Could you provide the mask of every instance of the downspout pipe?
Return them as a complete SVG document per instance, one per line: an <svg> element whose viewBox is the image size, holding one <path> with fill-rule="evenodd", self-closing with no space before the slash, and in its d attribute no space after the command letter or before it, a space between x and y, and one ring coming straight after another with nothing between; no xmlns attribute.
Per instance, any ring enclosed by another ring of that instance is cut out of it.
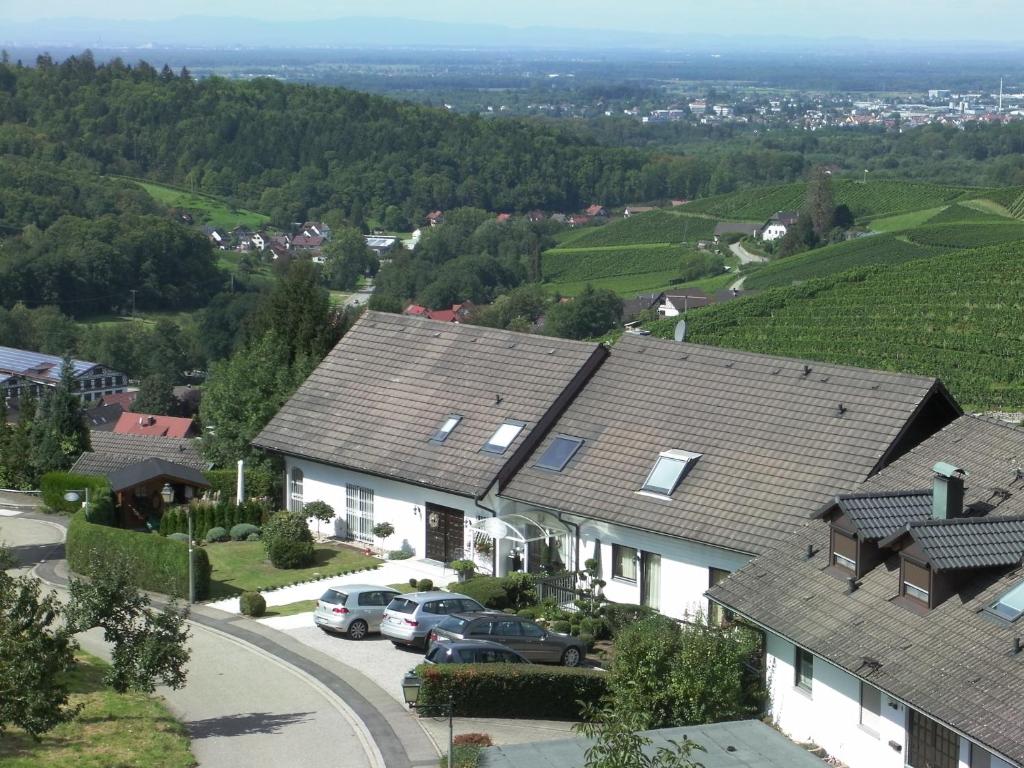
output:
<svg viewBox="0 0 1024 768"><path fill-rule="evenodd" d="M487 491L485 490L484 492L474 497L474 503L476 507L490 513L492 517L497 518L497 511L483 504L481 500ZM498 547L496 542L495 545L492 549L492 575L497 576Z"/></svg>

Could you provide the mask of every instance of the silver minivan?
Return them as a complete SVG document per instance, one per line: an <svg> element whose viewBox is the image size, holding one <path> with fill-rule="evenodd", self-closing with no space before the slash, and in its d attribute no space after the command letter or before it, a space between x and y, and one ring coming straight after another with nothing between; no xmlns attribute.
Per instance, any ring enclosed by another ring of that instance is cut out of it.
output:
<svg viewBox="0 0 1024 768"><path fill-rule="evenodd" d="M381 626L381 633L397 645L402 644L426 649L429 634L435 626L452 613L481 612L486 610L480 603L464 595L441 591L429 591L404 594L396 596L386 608Z"/></svg>
<svg viewBox="0 0 1024 768"><path fill-rule="evenodd" d="M386 606L400 593L393 588L376 585L339 585L327 589L319 599L314 612L314 623L324 631L342 633L354 640L361 640L370 632L380 632L381 623Z"/></svg>

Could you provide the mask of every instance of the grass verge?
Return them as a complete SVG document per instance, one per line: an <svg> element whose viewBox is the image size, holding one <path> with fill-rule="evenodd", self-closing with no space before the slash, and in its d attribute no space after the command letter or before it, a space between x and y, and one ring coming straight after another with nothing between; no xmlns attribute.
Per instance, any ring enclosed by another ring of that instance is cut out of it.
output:
<svg viewBox="0 0 1024 768"><path fill-rule="evenodd" d="M237 226L246 226L252 228L260 228L270 221L268 216L244 209L236 209L222 199L199 193L193 193L148 181L136 181L149 195L159 202L169 207L179 208L192 214L198 223L203 223L211 226L230 230Z"/></svg>
<svg viewBox="0 0 1024 768"><path fill-rule="evenodd" d="M140 693L119 694L105 687L102 681L107 665L99 659L88 654L77 653L78 663L68 676L71 704L82 704L83 708L75 720L59 726L35 741L26 733L16 728L9 729L0 740L0 763L6 768L53 768L71 766L78 768L103 768L135 766L150 768L189 768L197 764L190 750L185 727L173 717L159 698Z"/></svg>
<svg viewBox="0 0 1024 768"><path fill-rule="evenodd" d="M252 542L228 542L206 545L206 549L213 569L210 588L210 599L215 600L234 596L248 590L259 591L285 586L308 580L333 576L377 567L382 561L377 558L365 555L353 548L338 544L314 544L314 565L303 569L276 569L267 559L262 542Z"/></svg>

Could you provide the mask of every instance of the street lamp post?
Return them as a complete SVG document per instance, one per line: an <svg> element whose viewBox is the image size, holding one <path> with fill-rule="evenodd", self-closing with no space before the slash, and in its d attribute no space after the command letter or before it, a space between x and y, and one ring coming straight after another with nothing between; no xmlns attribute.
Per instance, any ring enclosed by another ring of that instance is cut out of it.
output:
<svg viewBox="0 0 1024 768"><path fill-rule="evenodd" d="M193 540L191 505L186 506L186 513L188 524L188 602L191 604L195 602L194 573ZM164 484L161 490L161 496L165 503L169 504L173 502L175 497L174 490L169 482Z"/></svg>
<svg viewBox="0 0 1024 768"><path fill-rule="evenodd" d="M423 709L429 707L440 709L448 718L449 733L447 762L448 768L452 768L453 764L454 739L453 728L454 706L454 698L449 696L448 702L418 705L418 701L422 680L414 671L409 671L402 680L403 697L409 707Z"/></svg>

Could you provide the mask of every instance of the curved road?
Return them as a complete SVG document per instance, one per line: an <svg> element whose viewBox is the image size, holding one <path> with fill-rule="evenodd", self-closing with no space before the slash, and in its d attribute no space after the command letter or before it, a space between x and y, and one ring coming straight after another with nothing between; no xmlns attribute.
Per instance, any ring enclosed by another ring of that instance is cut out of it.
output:
<svg viewBox="0 0 1024 768"><path fill-rule="evenodd" d="M764 257L750 252L745 249L740 241L729 245L730 250L738 259L741 265L753 263L763 263L768 260ZM729 285L729 290L739 291L742 288L747 275L743 275Z"/></svg>
<svg viewBox="0 0 1024 768"><path fill-rule="evenodd" d="M318 680L258 648L211 627L191 622L191 659L186 687L180 690L158 689L175 715L185 724L192 738L192 751L200 765L221 768L284 768L316 765L344 768L383 768L385 761L362 722L345 703ZM42 520L4 514L0 518L0 539L11 549L24 571L34 565L63 559L64 530L60 525ZM78 637L83 648L99 656L109 655L101 632L95 629Z"/></svg>

